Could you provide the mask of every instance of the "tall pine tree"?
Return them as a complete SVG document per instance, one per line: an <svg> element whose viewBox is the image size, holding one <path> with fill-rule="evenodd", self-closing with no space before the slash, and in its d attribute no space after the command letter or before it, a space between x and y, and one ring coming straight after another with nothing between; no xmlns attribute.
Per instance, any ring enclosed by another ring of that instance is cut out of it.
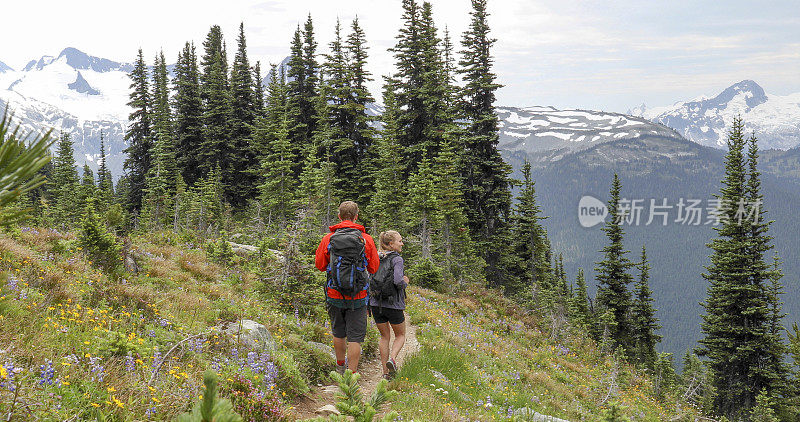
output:
<svg viewBox="0 0 800 422"><path fill-rule="evenodd" d="M652 370L658 357L655 347L662 337L656 333L661 327L658 322L653 305L652 293L649 286L649 274L650 266L647 258L645 245L643 246L639 266L640 276L636 283L634 291L634 297L631 309L631 324L634 347L633 354L634 361Z"/></svg>
<svg viewBox="0 0 800 422"><path fill-rule="evenodd" d="M582 268L579 268L576 278L576 288L575 293L572 299L571 316L573 323L578 327L585 330L593 326L593 316L591 310L584 273Z"/></svg>
<svg viewBox="0 0 800 422"><path fill-rule="evenodd" d="M153 135L151 125L151 103L147 68L144 61L142 50L140 49L133 70L130 75L131 81L131 91L129 105L133 110L129 117L129 123L125 136L128 146L124 151L127 155L123 168L128 172L127 204L131 210L138 210L141 206L142 200L146 186L146 176L150 169L153 140Z"/></svg>
<svg viewBox="0 0 800 422"><path fill-rule="evenodd" d="M62 132L58 142L56 156L53 162L52 178L48 182L48 190L52 198L52 205L50 209L50 217L54 223L61 227L70 227L78 221L83 204L76 200L75 195L78 190L79 181L75 165L73 144L70 135Z"/></svg>
<svg viewBox="0 0 800 422"><path fill-rule="evenodd" d="M608 245L601 250L604 259L596 264L595 268L598 286L597 303L600 308L599 313L603 314L607 312L612 320L607 324L609 338L613 346L622 346L630 357L633 351L633 342L629 317L631 305L631 296L627 286L632 282L632 278L628 271L632 264L625 255L628 251L624 250L623 241L624 232L621 225L624 217L620 211L620 195L621 183L616 173L612 183L609 202L607 207L609 218L602 229L608 238Z"/></svg>
<svg viewBox="0 0 800 422"><path fill-rule="evenodd" d="M163 52L156 58L153 73L153 125L156 138L152 154L153 163L146 180L146 192L143 205L143 215L148 226L160 227L166 222L171 205L171 201L175 186L175 177L177 173L177 167L175 159L175 146L172 127L172 118L169 104L168 85L168 77Z"/></svg>
<svg viewBox="0 0 800 422"><path fill-rule="evenodd" d="M256 170L259 166L252 143L252 131L255 124L257 102L252 73L247 54L243 22L239 28L239 35L237 41L237 50L232 67L231 78L231 144L233 150L231 154L231 166L228 184L228 193L231 204L237 207L243 207L247 201L255 196L257 189L257 175Z"/></svg>
<svg viewBox="0 0 800 422"><path fill-rule="evenodd" d="M200 77L200 91L203 102L203 140L198 149L198 163L201 174L208 174L219 166L222 187L225 199L230 201L232 196L231 184L235 177L235 170L231 157L233 149L230 124L232 116L231 95L227 73L227 56L223 43L221 30L219 26L213 26L204 42L205 51L202 60L203 71Z"/></svg>
<svg viewBox="0 0 800 422"><path fill-rule="evenodd" d="M490 30L487 19L486 0L472 0L471 23L462 40L461 73L465 84L461 100L462 118L466 125L463 146L464 156L462 174L465 186L466 207L473 237L478 242L487 262L487 276L490 281L502 282L501 275L505 271L499 266L501 245L507 241L503 237L507 231L505 220L509 213L511 203L509 175L511 167L503 161L497 148L498 140L498 119L494 107L496 90L502 86L496 82L496 75L492 72L493 61L491 49L495 41L489 34Z"/></svg>
<svg viewBox="0 0 800 422"><path fill-rule="evenodd" d="M535 184L531 176L531 164L526 161L523 167L523 179L512 219L512 243L506 259L513 259L514 263L508 266L513 273L509 280L513 282L506 289L516 290L522 301L536 307L547 307L555 286L550 260L546 253L547 247L545 230L541 223L544 218L536 200Z"/></svg>
<svg viewBox="0 0 800 422"><path fill-rule="evenodd" d="M374 145L375 167L375 193L368 206L369 213L372 217L372 224L377 233L396 227L403 222L403 215L402 210L405 202L403 199L406 194L403 173L403 169L398 163L402 148L397 140L398 122L397 114L402 112L397 105L391 85L387 83L384 87L383 97L385 109L382 117L385 123L379 136Z"/></svg>
<svg viewBox="0 0 800 422"><path fill-rule="evenodd" d="M98 170L98 207L102 210L107 209L112 203L114 194L113 181L112 175L107 166L107 160L104 135L102 131L100 133L100 162Z"/></svg>
<svg viewBox="0 0 800 422"><path fill-rule="evenodd" d="M433 159L439 151L448 129L453 123L453 117L446 106L447 100L447 77L441 47L441 39L438 37L430 3L424 2L421 8L415 0L403 0L403 24L397 37L396 45L390 51L394 52L396 72L385 80L391 87L397 106L404 112L395 114L396 138L402 147L401 165L408 176L413 173L423 158Z"/></svg>
<svg viewBox="0 0 800 422"><path fill-rule="evenodd" d="M175 92L173 99L175 113L176 161L185 182L190 185L195 184L203 175L203 171L200 165L201 157L200 153L203 142L203 103L200 95L199 74L194 44L187 42L179 56L175 68L174 88Z"/></svg>
<svg viewBox="0 0 800 422"><path fill-rule="evenodd" d="M307 63L307 56L314 57L316 44L313 40L313 26L309 15L305 34L298 25L291 43L287 74L287 93L289 124L289 138L294 149L293 153L299 157L304 155L312 143L312 139L317 126L318 112L316 104L318 93L316 84L317 80L317 67L316 60ZM297 163L292 170L299 176L305 166L301 163Z"/></svg>
<svg viewBox="0 0 800 422"><path fill-rule="evenodd" d="M374 195L375 173L376 169L374 164L377 157L373 147L376 135L376 131L373 125L376 118L368 113L367 106L375 101L367 87L367 83L373 80L371 74L366 68L368 56L368 47L366 43L366 36L356 17L351 23L351 31L346 40L344 48L349 61L350 86L352 90L351 105L353 112L354 119L352 131L350 137L355 148L357 159L357 202L363 206L365 210L369 208L369 204Z"/></svg>
<svg viewBox="0 0 800 422"><path fill-rule="evenodd" d="M713 406L716 413L734 419L748 416L750 409L756 405L756 397L763 390L774 396L780 396L785 370L781 364L785 351L779 334L776 339L773 329L775 298L770 292L770 277L774 277L764 260L763 254L772 248L766 233L770 223L763 221L763 206L760 202L760 185L757 167L757 148L754 140L747 159L745 153L744 124L737 116L728 137L728 152L725 158L725 175L720 192L716 197L720 201L721 225L715 228L717 235L708 245L712 252L704 277L710 283L701 327L704 335L698 353L707 357L716 393Z"/></svg>

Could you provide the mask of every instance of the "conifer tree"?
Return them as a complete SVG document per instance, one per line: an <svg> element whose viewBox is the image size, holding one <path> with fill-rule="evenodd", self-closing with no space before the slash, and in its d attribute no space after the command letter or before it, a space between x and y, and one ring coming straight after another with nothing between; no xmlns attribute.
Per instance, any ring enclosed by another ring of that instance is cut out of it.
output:
<svg viewBox="0 0 800 422"><path fill-rule="evenodd" d="M400 30L395 47L390 50L394 53L396 72L386 79L391 87L398 106L404 112L397 115L397 139L403 150L401 165L409 175L413 173L422 159L426 157L432 160L438 152L449 127L453 124L453 117L446 106L447 89L445 68L440 48L441 40L437 34L430 3L424 2L420 8L415 0L403 0L403 26Z"/></svg>
<svg viewBox="0 0 800 422"><path fill-rule="evenodd" d="M237 50L232 67L231 78L231 118L230 122L232 151L230 159L232 160L228 185L228 195L232 205L240 207L246 204L248 200L254 197L257 191L257 170L259 166L251 140L256 117L256 94L254 90L254 82L247 54L243 23L240 23Z"/></svg>
<svg viewBox="0 0 800 422"><path fill-rule="evenodd" d="M352 112L354 117L353 128L350 136L353 142L358 160L357 165L357 202L363 205L365 210L369 208L369 204L373 197L375 190L374 186L376 169L374 165L377 158L373 146L375 142L376 131L373 125L376 118L368 114L367 106L375 101L367 87L367 83L373 80L371 74L366 68L368 56L368 47L366 43L366 36L359 23L358 18L354 18L351 25L351 31L346 40L344 47L346 55L349 59L348 67L350 78L349 84L352 90L351 101Z"/></svg>
<svg viewBox="0 0 800 422"><path fill-rule="evenodd" d="M417 236L419 243L419 253L422 260L431 260L434 240L434 232L439 222L437 194L434 182L435 176L431 163L427 158L423 158L416 172L409 177L408 186L407 214L410 227Z"/></svg>
<svg viewBox="0 0 800 422"><path fill-rule="evenodd" d="M391 85L385 84L383 94L385 109L383 116L385 124L375 144L375 193L368 206L369 213L372 217L372 225L378 233L387 230L403 221L402 216L402 210L405 203L403 199L406 193L403 181L403 169L398 162L402 149L397 140L397 114L401 112L397 106Z"/></svg>
<svg viewBox="0 0 800 422"><path fill-rule="evenodd" d="M442 48L442 41L438 36L438 31L434 21L431 2L424 1L420 14L420 31L422 74L422 92L423 111L427 121L422 132L423 145L422 156L432 158L439 152L448 131L454 124L455 117L449 112L453 111L448 108L449 92L449 80Z"/></svg>
<svg viewBox="0 0 800 422"><path fill-rule="evenodd" d="M559 252L559 257L557 267L558 267L557 286L556 292L557 296L557 300L562 306L567 306L571 298L571 292L563 262L563 254Z"/></svg>
<svg viewBox="0 0 800 422"><path fill-rule="evenodd" d="M220 220L223 210L223 199L224 191L222 183L222 174L219 166L215 166L208 175L199 182L196 190L197 196L197 202L198 226L201 231L205 231L211 226L219 230L220 226Z"/></svg>
<svg viewBox="0 0 800 422"><path fill-rule="evenodd" d="M317 43L315 40L313 24L310 12L304 25L303 34L303 61L306 80L306 97L310 99L316 99L319 80L319 65L316 56ZM315 127L313 124L309 129L313 135Z"/></svg>
<svg viewBox="0 0 800 422"><path fill-rule="evenodd" d="M288 219L292 215L295 190L297 186L295 177L292 172L292 166L296 159L293 153L288 137L287 118L284 118L280 125L274 129L274 136L267 150L267 154L262 162L262 171L264 175L264 183L259 187L260 193L260 200L268 217L268 221L278 223L279 227L285 227Z"/></svg>
<svg viewBox="0 0 800 422"><path fill-rule="evenodd" d="M93 173L89 165L85 163L83 167L83 174L80 181L80 185L77 192L77 201L82 208L90 198L94 198L96 194L96 187Z"/></svg>
<svg viewBox="0 0 800 422"><path fill-rule="evenodd" d="M123 168L128 171L129 178L128 180L127 203L131 210L136 210L140 208L146 185L146 176L151 166L151 151L153 144L153 135L151 125L151 104L147 68L144 61L142 50L140 49L133 70L130 75L131 81L131 91L129 105L133 110L129 117L129 123L125 136L128 146L124 151L127 155Z"/></svg>
<svg viewBox="0 0 800 422"><path fill-rule="evenodd" d="M776 402L774 398L765 390L761 390L756 398L756 404L750 413L750 422L779 422L780 420L775 412Z"/></svg>
<svg viewBox="0 0 800 422"><path fill-rule="evenodd" d="M591 313L584 273L582 268L579 268L576 278L576 290L571 302L571 315L573 323L578 327L585 329L589 328L594 324Z"/></svg>
<svg viewBox="0 0 800 422"><path fill-rule="evenodd" d="M255 67L253 68L254 96L254 105L253 107L256 119L259 117L263 117L265 112L265 97L263 81L262 82L261 66L260 61L257 61Z"/></svg>
<svg viewBox="0 0 800 422"><path fill-rule="evenodd" d="M772 325L776 298L770 292L770 278L775 277L763 260L763 254L772 248L766 233L769 223L763 220L764 209L760 203L759 178L757 167L757 148L753 140L747 158L745 153L744 124L737 116L728 137L728 152L725 158L725 176L717 198L721 204L721 225L715 228L717 235L708 245L712 252L704 277L709 283L707 300L703 305L706 311L701 326L704 334L698 353L708 358L716 395L713 405L715 413L734 419L748 416L750 409L756 406L756 396L763 390L774 397L780 397L783 392L782 382L786 375L782 363L785 350L779 335L775 337Z"/></svg>
<svg viewBox="0 0 800 422"><path fill-rule="evenodd" d="M53 201L51 209L53 221L62 227L69 227L76 222L80 214L81 204L75 198L79 182L75 166L73 144L69 134L62 132L58 142L56 157L53 163L53 176L49 183L50 186L48 190L52 193Z"/></svg>
<svg viewBox="0 0 800 422"><path fill-rule="evenodd" d="M156 59L153 74L153 104L152 108L153 114L152 120L155 139L155 144L152 155L151 173L155 170L156 174L164 180L160 181L168 191L174 190L175 176L177 169L175 154L175 145L172 115L169 100L168 77L164 55L162 51Z"/></svg>
<svg viewBox="0 0 800 422"><path fill-rule="evenodd" d="M491 49L495 41L489 34L490 30L487 21L486 0L472 0L471 22L469 28L463 35L460 69L465 85L462 92L461 113L466 126L463 144L464 156L462 172L465 188L466 207L473 237L480 245L479 249L484 252L487 264L487 276L491 279L499 278L504 271L499 265L500 257L499 246L508 241L503 237L507 230L504 219L508 216L511 203L509 175L510 167L503 161L497 148L498 140L498 119L494 109L495 91L500 87L492 70L493 61Z"/></svg>
<svg viewBox="0 0 800 422"><path fill-rule="evenodd" d="M336 176L336 184L340 186L342 197L354 201L358 199L360 185L359 181L358 164L360 158L352 137L355 131L355 115L353 105L353 92L348 62L342 41L340 24L337 19L334 38L329 45L331 53L324 56L326 60L323 67L324 82L321 87L321 92L327 104L326 111L327 126L330 130L332 153Z"/></svg>
<svg viewBox="0 0 800 422"><path fill-rule="evenodd" d="M147 176L145 197L143 201L142 215L148 226L160 228L170 218L171 201L175 187L175 177L177 173L171 111L169 106L168 85L168 77L163 52L156 58L153 73L153 122L156 139L152 154L152 166Z"/></svg>
<svg viewBox="0 0 800 422"><path fill-rule="evenodd" d="M111 204L114 194L113 181L111 173L107 166L104 136L101 130L100 137L100 154L101 156L98 171L98 180L97 184L98 188L99 206L101 210L107 209Z"/></svg>
<svg viewBox="0 0 800 422"><path fill-rule="evenodd" d="M512 272L511 281L520 285L523 300L542 307L547 306L547 303L542 303L542 299L550 298L555 285L549 256L546 252L547 247L545 230L540 222L545 218L541 214L541 210L536 201L535 184L531 176L531 166L527 161L523 166L523 180L512 219L513 229L512 233L511 254L506 254L515 258L515 263L508 265Z"/></svg>
<svg viewBox="0 0 800 422"><path fill-rule="evenodd" d="M213 168L219 167L225 200L231 201L233 193L231 187L235 179L235 171L231 157L234 149L231 140L231 129L230 124L232 116L231 93L227 76L227 56L223 44L220 26L213 26L204 42L205 51L202 60L203 72L200 76L200 90L204 105L203 112L203 141L198 149L198 162L201 174L209 174Z"/></svg>
<svg viewBox="0 0 800 422"><path fill-rule="evenodd" d="M474 280L476 275L482 271L482 262L476 258L469 232L462 194L463 188L458 169L457 155L453 143L446 139L439 152L433 162L433 168L435 173L433 183L436 189L437 212L439 216L439 226L436 230L439 234L439 247L445 279L454 279L462 282L468 279Z"/></svg>
<svg viewBox="0 0 800 422"><path fill-rule="evenodd" d="M203 141L203 103L200 95L199 74L194 44L187 42L179 56L175 68L175 77L174 81L175 93L174 98L176 145L176 161L182 175L187 184L192 185L200 179L203 175L200 163L200 151Z"/></svg>
<svg viewBox="0 0 800 422"><path fill-rule="evenodd" d="M624 232L621 226L623 217L620 213L620 195L621 183L616 173L612 183L608 205L608 215L611 216L602 229L608 238L608 245L601 250L605 258L596 264L597 281L598 285L597 302L601 313L608 311L613 319L613 326L610 334L613 345L623 347L630 356L633 351L629 314L631 306L631 295L627 287L633 280L628 270L632 265L625 255L628 251L624 250L623 241Z"/></svg>
<svg viewBox="0 0 800 422"><path fill-rule="evenodd" d="M747 141L747 180L744 192L745 201L747 205L747 218L743 219L749 227L749 232L747 246L750 257L749 271L752 284L761 286L762 303L757 304L758 312L753 315L764 315L767 330L754 346L763 352L760 374L770 386L766 389L774 396L777 408L785 407L786 402L782 399L789 393L786 375L790 372L784 361L788 349L783 340L783 331L782 320L786 315L782 310L780 296L784 293L781 281L783 274L780 268L780 259L775 252L772 264L767 263L765 255L774 247L771 243L772 237L767 233L772 221L766 220L763 196L761 192L760 172L758 168L759 152L756 135L752 135ZM737 208L737 213L742 211Z"/></svg>
<svg viewBox="0 0 800 422"><path fill-rule="evenodd" d="M633 342L634 346L633 355L634 361L648 368L652 369L658 356L654 346L661 340L661 336L655 333L661 328L655 315L651 290L649 286L649 274L650 266L647 260L645 245L642 249L641 260L639 264L640 276L636 283L634 291L634 298L631 309L631 321Z"/></svg>
<svg viewBox="0 0 800 422"><path fill-rule="evenodd" d="M294 149L293 153L299 157L304 155L307 151L315 131L318 118L316 103L318 94L316 84L316 61L307 64L306 55L314 56L313 49L317 46L313 41L313 27L309 28L310 16L309 21L306 25L307 29L312 29L309 40L309 34L304 35L309 45L304 45L303 37L304 33L299 26L296 30L291 45L287 74L287 93L289 124L289 136ZM305 166L301 163L297 163L294 169L295 174L299 176Z"/></svg>

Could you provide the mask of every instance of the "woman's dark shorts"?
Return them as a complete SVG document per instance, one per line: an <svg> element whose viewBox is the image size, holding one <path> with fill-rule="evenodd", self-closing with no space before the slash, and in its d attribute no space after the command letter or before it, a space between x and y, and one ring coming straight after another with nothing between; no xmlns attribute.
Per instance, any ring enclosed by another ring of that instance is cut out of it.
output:
<svg viewBox="0 0 800 422"><path fill-rule="evenodd" d="M348 308L340 308L327 303L327 309L331 322L331 329L333 337L338 338L347 338L347 342L363 343L366 334L367 318L367 306L363 306L354 309Z"/></svg>
<svg viewBox="0 0 800 422"><path fill-rule="evenodd" d="M371 311L376 324L380 324L388 322L393 325L401 324L405 321L404 310L392 309L384 307L372 306Z"/></svg>

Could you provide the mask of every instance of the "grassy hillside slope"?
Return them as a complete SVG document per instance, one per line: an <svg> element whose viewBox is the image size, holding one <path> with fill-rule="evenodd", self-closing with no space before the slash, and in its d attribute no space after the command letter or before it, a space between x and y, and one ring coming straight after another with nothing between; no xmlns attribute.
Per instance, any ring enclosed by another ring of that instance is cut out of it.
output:
<svg viewBox="0 0 800 422"><path fill-rule="evenodd" d="M232 256L200 239L161 231L131 238L127 250L140 269L109 278L85 259L72 234L44 228L25 228L0 235L0 413L14 420L171 420L196 402L202 392L202 372L210 367L220 373L222 395L232 399L237 410L252 420L293 420L292 407L312 384L328 383L332 362L329 353L330 336L322 302L322 274L310 268L310 256L302 256L296 268L286 269L272 252L255 253L246 257ZM663 420L686 412L670 397L659 401L652 397L652 383L639 372L604 355L580 332L526 315L492 291L465 285L462 292L447 295L422 289L411 290L408 311L418 328L421 351L407 362L391 386L400 392L391 406L406 420L508 420L523 408L572 420L597 420L613 403L634 420ZM221 323L250 318L268 327L275 347L251 351L235 337L220 332ZM367 356L375 355L377 334L371 326L364 348Z"/></svg>

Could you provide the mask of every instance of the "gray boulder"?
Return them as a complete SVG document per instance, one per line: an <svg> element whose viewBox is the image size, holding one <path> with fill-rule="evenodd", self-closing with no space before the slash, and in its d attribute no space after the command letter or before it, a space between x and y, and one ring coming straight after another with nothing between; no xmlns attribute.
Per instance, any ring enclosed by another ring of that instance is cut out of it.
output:
<svg viewBox="0 0 800 422"><path fill-rule="evenodd" d="M328 404L316 410L316 414L323 416L339 415L341 414L337 408L334 405Z"/></svg>
<svg viewBox="0 0 800 422"><path fill-rule="evenodd" d="M221 332L230 336L233 340L242 344L249 348L260 351L272 351L275 347L275 343L271 334L265 326L255 321L245 319L240 321L223 323L220 327Z"/></svg>
<svg viewBox="0 0 800 422"><path fill-rule="evenodd" d="M251 245L241 244L229 241L227 242L230 246L233 253L240 255L247 255L258 252L258 247Z"/></svg>
<svg viewBox="0 0 800 422"><path fill-rule="evenodd" d="M247 256L259 252L259 247L251 245L235 243L236 242L227 241L233 253L242 256ZM272 249L267 250L274 255L279 261L283 261L283 253L280 251Z"/></svg>

